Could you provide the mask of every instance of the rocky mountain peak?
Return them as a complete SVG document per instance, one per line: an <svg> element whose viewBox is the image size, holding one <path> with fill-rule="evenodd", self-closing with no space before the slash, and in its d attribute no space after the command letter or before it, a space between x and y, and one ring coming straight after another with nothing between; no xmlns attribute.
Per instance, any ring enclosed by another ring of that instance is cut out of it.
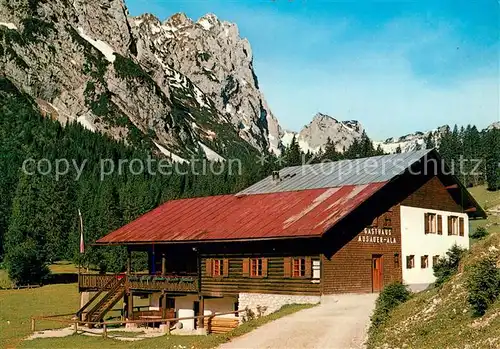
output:
<svg viewBox="0 0 500 349"><path fill-rule="evenodd" d="M230 65L226 60L239 52L241 47L228 46L223 50L211 49L214 36L183 14L174 15L163 24L152 14L131 18L122 0L76 0L69 3L65 0L34 1L28 10L24 1L12 3L0 2L0 48L9 46L9 54L2 57L2 74L21 90L31 95L43 110L63 123L74 121L93 131L105 133L112 137L134 145L151 147L178 161L194 156L203 156L216 160L242 153L249 153L269 146L267 122L260 122L256 132L241 133L242 127L234 123L226 109L217 104L212 94L221 95L226 77L235 76L252 67L243 60L232 59ZM204 74L204 70L195 63L204 59L212 64L215 79L195 79L197 74ZM259 104L266 105L262 99L252 100L257 109L247 109L249 120L263 120ZM260 92L251 90L245 96L227 92L225 102L236 104L239 97L248 100L255 94L261 97ZM230 69L215 69L219 62ZM214 18L208 15L207 20L213 22ZM185 64L184 59L195 64Z"/></svg>
<svg viewBox="0 0 500 349"><path fill-rule="evenodd" d="M337 151L342 151L350 146L354 141L354 139L359 139L363 133L363 128L359 122L355 121L340 121L326 114L321 113L317 113L309 124L303 127L299 133L290 132L286 132L282 138L282 143L287 146L293 137L295 136L302 150L315 153L324 148L329 138L336 146Z"/></svg>
<svg viewBox="0 0 500 349"><path fill-rule="evenodd" d="M489 130L494 129L500 129L500 121L496 122L495 122L490 125L489 125L487 129Z"/></svg>
<svg viewBox="0 0 500 349"><path fill-rule="evenodd" d="M185 27L191 26L195 23L184 13L180 12L173 15L166 20L163 24L166 26L178 29Z"/></svg>
<svg viewBox="0 0 500 349"><path fill-rule="evenodd" d="M149 23L153 23L157 24L159 23L161 24L159 19L153 14L149 13L145 13L135 17L134 18L136 25L140 25L140 23L144 22Z"/></svg>
<svg viewBox="0 0 500 349"><path fill-rule="evenodd" d="M170 67L184 74L214 103L214 107L229 119L238 130L239 136L261 151L265 149L279 153L280 126L268 106L262 93L259 89L257 77L253 67L253 54L248 40L240 37L237 25L220 20L214 14L206 14L195 23L183 14L176 14L160 25L156 23L147 26L136 17L133 30L137 37L142 38L137 42L140 49L140 60L147 64L152 65L160 63L161 67Z"/></svg>
<svg viewBox="0 0 500 349"><path fill-rule="evenodd" d="M326 114L324 114L319 112L315 114L312 120L312 123L319 122L323 122L326 120L335 122L339 122L336 119Z"/></svg>
<svg viewBox="0 0 500 349"><path fill-rule="evenodd" d="M200 25L206 30L210 30L215 27L221 25L220 21L216 15L211 13L208 13L197 20L199 21L195 22Z"/></svg>

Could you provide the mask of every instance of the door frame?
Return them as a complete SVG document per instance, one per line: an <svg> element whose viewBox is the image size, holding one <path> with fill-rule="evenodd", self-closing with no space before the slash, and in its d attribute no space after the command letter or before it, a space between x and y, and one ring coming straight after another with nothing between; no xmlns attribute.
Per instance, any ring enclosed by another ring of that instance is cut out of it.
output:
<svg viewBox="0 0 500 349"><path fill-rule="evenodd" d="M372 254L371 261L371 273L372 293L378 292L382 291L384 284L384 280L383 265L384 267L383 259L383 255L381 254ZM375 269L375 264L378 260L379 264L378 275L378 285L375 285L375 276L374 278L376 267Z"/></svg>

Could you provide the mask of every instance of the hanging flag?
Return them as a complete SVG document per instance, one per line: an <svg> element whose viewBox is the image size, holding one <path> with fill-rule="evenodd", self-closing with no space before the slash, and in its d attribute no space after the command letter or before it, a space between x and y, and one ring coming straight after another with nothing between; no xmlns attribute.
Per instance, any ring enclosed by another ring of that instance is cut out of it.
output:
<svg viewBox="0 0 500 349"><path fill-rule="evenodd" d="M85 249L84 243L83 228L83 222L81 213L79 208L78 211L80 222L80 253L83 254Z"/></svg>

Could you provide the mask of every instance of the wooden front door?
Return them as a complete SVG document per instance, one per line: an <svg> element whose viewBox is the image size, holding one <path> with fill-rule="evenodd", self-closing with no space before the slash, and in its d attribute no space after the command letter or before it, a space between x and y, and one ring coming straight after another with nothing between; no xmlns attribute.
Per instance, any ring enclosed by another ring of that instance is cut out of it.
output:
<svg viewBox="0 0 500 349"><path fill-rule="evenodd" d="M373 255L372 258L372 291L375 292L379 292L382 290L383 286L383 259L381 255Z"/></svg>

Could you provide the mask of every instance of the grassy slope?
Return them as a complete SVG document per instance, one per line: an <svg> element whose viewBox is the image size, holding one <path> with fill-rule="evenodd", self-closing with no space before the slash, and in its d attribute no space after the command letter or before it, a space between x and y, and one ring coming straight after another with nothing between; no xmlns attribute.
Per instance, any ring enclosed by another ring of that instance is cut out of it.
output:
<svg viewBox="0 0 500 349"><path fill-rule="evenodd" d="M72 262L64 261L59 261L49 266L50 271L55 274L60 273L73 273L77 274L78 272L78 267L74 264Z"/></svg>
<svg viewBox="0 0 500 349"><path fill-rule="evenodd" d="M419 293L406 303L397 308L392 314L391 318L385 326L371 338L371 348L387 347L391 348L398 347L419 348L464 348L467 343L472 348L500 348L500 299L495 303L483 317L475 319L471 316L471 312L466 299L467 294L464 286L465 280L469 272L468 267L486 252L490 246L495 246L500 250L500 233L495 233L486 240L476 243L471 249L471 253L466 256L463 262L464 271L456 275L440 289L433 289Z"/></svg>
<svg viewBox="0 0 500 349"><path fill-rule="evenodd" d="M469 190L476 199L486 210L490 209L494 207L500 206L500 191L495 192L487 191L485 186L478 186L472 188ZM471 231L475 231L476 228L480 226L487 227L488 231L493 232L500 233L500 214L496 215L490 214L486 220L471 220Z"/></svg>
<svg viewBox="0 0 500 349"><path fill-rule="evenodd" d="M486 186L482 185L483 186L477 186L469 189L469 191L482 206L483 208L488 209L492 208L492 207L500 205L500 192L498 191L495 192L486 190Z"/></svg>
<svg viewBox="0 0 500 349"><path fill-rule="evenodd" d="M386 325L370 339L370 348L443 348L500 348L500 299L495 303L482 318L473 318L468 304L466 300L465 280L469 272L469 266L487 253L490 247L494 246L500 250L500 235L499 226L490 229L491 234L488 238L474 244L462 263L462 271L456 275L440 289L432 289L419 293L406 303L395 309ZM487 200L500 198L500 193L491 193L482 188L473 188L471 191L482 205ZM488 224L499 218L497 217L488 217ZM486 225L484 219L479 225ZM500 266L500 253L498 257Z"/></svg>

